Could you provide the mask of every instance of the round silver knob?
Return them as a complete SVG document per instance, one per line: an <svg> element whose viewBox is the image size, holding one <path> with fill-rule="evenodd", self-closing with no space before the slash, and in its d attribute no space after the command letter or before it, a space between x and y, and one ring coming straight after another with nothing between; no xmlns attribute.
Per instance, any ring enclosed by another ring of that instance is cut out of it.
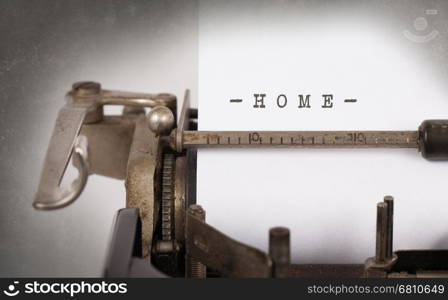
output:
<svg viewBox="0 0 448 300"><path fill-rule="evenodd" d="M159 135L169 134L174 127L175 123L175 119L173 114L171 110L164 106L157 106L152 109L147 115L149 129L153 132Z"/></svg>

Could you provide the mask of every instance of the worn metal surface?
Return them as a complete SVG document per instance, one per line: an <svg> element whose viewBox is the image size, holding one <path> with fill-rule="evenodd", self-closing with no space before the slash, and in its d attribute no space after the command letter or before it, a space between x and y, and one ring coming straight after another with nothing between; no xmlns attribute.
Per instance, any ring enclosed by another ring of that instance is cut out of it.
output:
<svg viewBox="0 0 448 300"><path fill-rule="evenodd" d="M159 138L148 129L146 116L140 115L136 120L134 133L128 160L126 182L126 206L129 208L138 208L142 222L142 238L143 256L148 258L151 250L154 230L158 219L157 215L159 207L157 199L158 190L160 187L160 180L157 175L157 172L160 167L161 150L159 146Z"/></svg>
<svg viewBox="0 0 448 300"><path fill-rule="evenodd" d="M186 214L186 238L185 243L187 255L191 256L211 268L220 272L225 277L253 278L262 277L272 277L272 261L270 257L262 251L234 240L225 235L211 226L198 219L191 214Z"/></svg>
<svg viewBox="0 0 448 300"><path fill-rule="evenodd" d="M393 196L385 196L384 201L377 204L377 214L376 237L376 241L375 256L366 260L365 265L365 277L386 277L389 271L397 261L397 255L393 253Z"/></svg>
<svg viewBox="0 0 448 300"><path fill-rule="evenodd" d="M148 125L151 130L156 133L160 135L164 135L170 133L175 126L175 118L173 113L170 108L163 106L158 106L151 109L147 116L148 118Z"/></svg>
<svg viewBox="0 0 448 300"><path fill-rule="evenodd" d="M290 232L288 228L282 227L275 227L270 229L269 234L269 254L273 260L274 266L273 277L289 277L288 271L290 264L291 257L290 250Z"/></svg>
<svg viewBox="0 0 448 300"><path fill-rule="evenodd" d="M130 148L134 132L135 119L138 115L124 115L122 116L105 116L101 122L90 124L84 124L81 129L80 134L86 136L89 143L89 173L124 180L126 176L126 172Z"/></svg>
<svg viewBox="0 0 448 300"><path fill-rule="evenodd" d="M196 165L187 165L187 154L181 155L176 158L175 187L175 201L174 205L175 209L174 213L175 229L175 240L182 244L184 241L185 235L184 231L185 223L185 213L188 206L186 205L187 191L187 173L192 171L188 169L196 169ZM190 91L186 90L182 107L178 121L177 128L181 130L189 130L190 118L189 112L190 110Z"/></svg>
<svg viewBox="0 0 448 300"><path fill-rule="evenodd" d="M84 187L86 178L78 178L76 182L84 183L82 184L73 184L67 187L60 187L61 182L75 145L75 143L87 110L87 106L78 106L68 105L60 110L52 136L49 145L40 179L38 190L33 203L34 207L40 209L52 209L65 206L73 202L80 193ZM89 172L86 170L80 170L80 176ZM84 160L83 165L88 164ZM86 149L85 154L89 151Z"/></svg>
<svg viewBox="0 0 448 300"><path fill-rule="evenodd" d="M174 237L174 229L175 199L175 174L176 160L174 154L168 153L163 155L162 170L161 189L162 193L161 200L161 239L164 241L172 241Z"/></svg>
<svg viewBox="0 0 448 300"><path fill-rule="evenodd" d="M392 148L418 148L418 139L419 135L417 131L180 131L176 130L170 134L170 145L175 149L210 147L297 147L301 148L316 147L357 147L361 148L365 147Z"/></svg>
<svg viewBox="0 0 448 300"><path fill-rule="evenodd" d="M206 278L207 274L206 266L202 263L200 259L190 254L189 248L187 246L187 251L185 257L185 278ZM205 223L206 214L202 207L198 205L194 204L189 207L186 214L200 221Z"/></svg>
<svg viewBox="0 0 448 300"><path fill-rule="evenodd" d="M186 90L184 95L184 99L178 122L177 127L180 130L188 130L190 117L190 108L191 110L190 103L190 90Z"/></svg>
<svg viewBox="0 0 448 300"><path fill-rule="evenodd" d="M195 131L193 120L198 112L189 108L189 94L187 90L177 126L169 136L158 136L166 133L175 125L176 98L169 94L143 94L102 90L98 83L84 82L74 85L68 96L68 103L60 112L50 144L35 204L36 208L45 209L61 207L70 203L81 193L89 174L93 173L120 179L126 179L126 207L138 209L142 225L133 233L139 237L136 251L148 262L153 252L154 263L170 274L198 278L206 278L206 266L220 277L315 277L319 278L372 277L444 277L448 275L448 266L437 264L442 260L447 260L446 252L429 251L393 252L393 198L387 195L377 207L377 228L375 256L368 259L364 265L291 265L289 229L283 228L271 228L269 254L234 240L205 223L205 210L194 204L186 212L187 202L195 202L194 184L196 164L194 160L196 148L209 147L359 147L419 148L419 132L413 131ZM146 269L144 261L134 259L130 253L133 236L126 236L114 244L125 243L127 259L121 267L121 273L134 269L133 274L144 274ZM81 175L66 189L59 186L71 156ZM125 105L123 116L103 116L103 105ZM149 117L145 116L142 107L160 106ZM108 276L115 266L110 265Z"/></svg>
<svg viewBox="0 0 448 300"><path fill-rule="evenodd" d="M182 244L184 241L185 236L184 233L185 224L186 200L186 162L187 160L185 156L178 156L176 159L175 168L176 170L175 175L174 198L174 232L175 240Z"/></svg>
<svg viewBox="0 0 448 300"><path fill-rule="evenodd" d="M155 93L157 94L143 93L130 92L111 90L102 90L100 104L103 105L122 105L142 107L149 107L164 106L169 107L172 111L175 116L176 110L176 98L173 94L167 93Z"/></svg>
<svg viewBox="0 0 448 300"><path fill-rule="evenodd" d="M67 96L75 102L91 102L91 103L99 106L110 105L119 105L139 107L148 107L165 106L170 108L175 114L176 110L176 98L173 94L165 93L157 93L153 94L149 93L143 93L112 90L102 89L100 84L95 82L86 81L84 82L80 82L73 84L72 90L67 93Z"/></svg>
<svg viewBox="0 0 448 300"><path fill-rule="evenodd" d="M74 144L83 124L93 124L103 121L103 105L121 105L139 107L167 106L176 114L176 99L174 95L168 94L149 94L102 90L100 84L95 82L80 82L74 84L71 91L67 92L67 103L59 113L46 156L37 194L33 204L36 209L53 209L62 207L71 203L80 195L85 185L86 179L81 177L71 186L64 188L59 187L72 153ZM103 165L98 171L108 173L105 169L103 164L100 160L97 165ZM122 147L127 148L129 144L129 139L124 139ZM102 137L96 136L97 140L92 143L100 145ZM112 172L114 176L122 177L123 174ZM86 170L81 170L80 177L87 172ZM88 165L87 161L80 165ZM124 149L119 149L122 154ZM124 161L121 159L121 167Z"/></svg>

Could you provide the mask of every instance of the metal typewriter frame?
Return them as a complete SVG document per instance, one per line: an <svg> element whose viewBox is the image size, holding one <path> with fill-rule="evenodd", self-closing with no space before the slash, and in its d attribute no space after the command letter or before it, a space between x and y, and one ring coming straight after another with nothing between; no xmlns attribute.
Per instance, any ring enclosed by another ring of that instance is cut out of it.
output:
<svg viewBox="0 0 448 300"><path fill-rule="evenodd" d="M289 229L278 227L269 231L269 254L228 237L205 222L205 212L196 202L196 164L197 148L176 149L166 136L155 133L149 129L150 125L143 107L165 106L171 110L175 119L174 127L180 130L197 131L197 110L190 107L189 91L185 93L182 110L177 121L177 100L173 94L136 94L102 90L99 84L91 82L82 82L74 85L68 96L69 100L65 109L84 107L85 116L78 119L79 128L71 130L66 128L63 119L70 115L70 110L61 110L46 159L35 207L41 209L52 209L67 205L80 195L90 173L126 180L126 208L120 210L117 214L104 273L105 277L186 277L190 278L223 277L253 278L260 277L348 278L361 277L448 277L448 250L415 250L393 251L393 199L389 195L377 207L376 255L359 264L291 264ZM70 155L80 174L78 179L67 189L61 189L59 185ZM125 105L121 116L104 116L102 105ZM59 162L54 162L55 148L58 143L71 151L59 156ZM64 200L46 203L44 197L60 197ZM65 164L56 176L52 173L56 164ZM69 137L59 138L54 136L69 130Z"/></svg>

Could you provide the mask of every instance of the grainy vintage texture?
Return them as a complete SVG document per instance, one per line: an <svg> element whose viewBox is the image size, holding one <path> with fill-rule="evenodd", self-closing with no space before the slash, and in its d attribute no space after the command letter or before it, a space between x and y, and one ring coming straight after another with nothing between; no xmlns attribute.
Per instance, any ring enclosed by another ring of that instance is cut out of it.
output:
<svg viewBox="0 0 448 300"><path fill-rule="evenodd" d="M195 100L197 80L197 1L125 1L41 0L37 1L1 0L0 8L0 201L0 276L100 276L104 265L107 245L111 232L113 218L117 210L125 206L124 182L98 176L90 176L86 189L80 199L71 206L58 211L44 212L34 210L31 204L36 191L45 153L58 111L64 105L64 95L72 83L82 80L93 80L101 82L104 88L143 92L171 92L182 100L185 89L190 88ZM76 175L70 166L69 175Z"/></svg>

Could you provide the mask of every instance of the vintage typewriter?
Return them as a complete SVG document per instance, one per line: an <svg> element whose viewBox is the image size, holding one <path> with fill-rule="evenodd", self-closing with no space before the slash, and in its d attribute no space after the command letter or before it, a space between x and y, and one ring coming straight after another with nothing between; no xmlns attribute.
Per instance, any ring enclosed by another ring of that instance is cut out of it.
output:
<svg viewBox="0 0 448 300"><path fill-rule="evenodd" d="M195 278L218 277L281 277L332 278L367 277L448 277L448 250L393 250L393 196L387 196L377 206L376 250L372 250L373 256L360 264L291 264L290 259L290 234L288 229L283 227L272 228L269 232L269 254L231 238L206 223L205 210L196 203L196 167L197 149L203 147L358 147L417 148L427 160L448 160L448 120L425 120L416 131L294 131L277 132L267 131L197 131L198 110L190 107L189 91L186 92L180 114L176 97L171 94L147 94L104 90L98 82L79 82L68 92L66 105L60 110L49 146L37 194L33 204L36 209L45 210L58 209L70 204L82 193L90 173L126 180L126 207L118 211L116 218L104 273L104 277L180 277ZM79 172L78 177L67 188L60 185L70 158ZM105 116L102 109L106 105L120 105L124 107L121 115ZM151 108L147 115L145 109Z"/></svg>

